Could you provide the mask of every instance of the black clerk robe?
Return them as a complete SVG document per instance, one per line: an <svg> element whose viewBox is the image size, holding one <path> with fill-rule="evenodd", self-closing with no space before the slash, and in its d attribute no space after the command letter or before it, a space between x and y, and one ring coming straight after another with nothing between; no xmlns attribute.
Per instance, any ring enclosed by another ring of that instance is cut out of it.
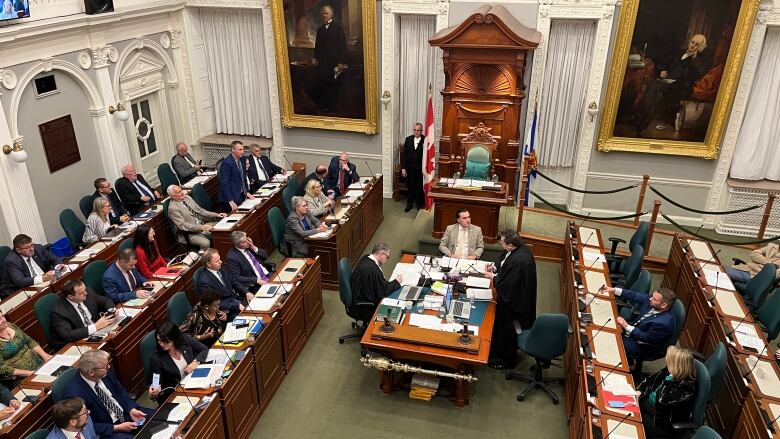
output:
<svg viewBox="0 0 780 439"><path fill-rule="evenodd" d="M537 282L535 260L528 246L523 245L511 252L510 256L502 263L507 252L502 253L496 264L497 269L494 284L499 296L499 300L508 305L514 316L524 330L529 329L533 325L536 315Z"/></svg>
<svg viewBox="0 0 780 439"><path fill-rule="evenodd" d="M382 299L395 290L401 288L399 283L396 279L390 282L386 280L382 271L374 260L365 255L357 263L352 273L350 280L350 284L353 296L353 302L369 302L378 305Z"/></svg>

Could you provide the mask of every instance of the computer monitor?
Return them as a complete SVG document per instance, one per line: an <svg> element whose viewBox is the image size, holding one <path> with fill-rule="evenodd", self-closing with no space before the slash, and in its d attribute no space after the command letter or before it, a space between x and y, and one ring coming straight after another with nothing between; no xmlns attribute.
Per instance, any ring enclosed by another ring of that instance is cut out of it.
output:
<svg viewBox="0 0 780 439"><path fill-rule="evenodd" d="M0 0L2 3L0 6L0 22L10 20L12 20L31 17L29 7L30 0Z"/></svg>

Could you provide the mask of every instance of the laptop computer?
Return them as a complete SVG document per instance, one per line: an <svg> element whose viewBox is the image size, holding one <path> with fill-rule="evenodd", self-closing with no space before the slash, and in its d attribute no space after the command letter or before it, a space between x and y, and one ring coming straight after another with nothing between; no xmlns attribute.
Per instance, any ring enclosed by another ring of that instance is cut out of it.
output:
<svg viewBox="0 0 780 439"><path fill-rule="evenodd" d="M453 300L451 290L445 295L444 302L445 307L450 315L451 313L455 319L467 321L469 318L471 310L471 306L470 302L466 301L457 300Z"/></svg>
<svg viewBox="0 0 780 439"><path fill-rule="evenodd" d="M422 288L417 286L407 286L409 285L403 287L399 295L398 300L407 301L418 301L422 292Z"/></svg>

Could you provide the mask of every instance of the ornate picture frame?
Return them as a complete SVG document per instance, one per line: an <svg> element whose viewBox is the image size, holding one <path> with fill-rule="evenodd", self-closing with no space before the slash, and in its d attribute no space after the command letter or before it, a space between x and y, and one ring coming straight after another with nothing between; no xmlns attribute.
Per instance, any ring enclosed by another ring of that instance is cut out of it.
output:
<svg viewBox="0 0 780 439"><path fill-rule="evenodd" d="M623 0L605 95L597 145L600 151L622 151L687 156L709 159L716 159L722 141L760 0Z"/></svg>
<svg viewBox="0 0 780 439"><path fill-rule="evenodd" d="M377 134L378 106L376 60L376 19L375 2L370 0L270 0L279 84L282 124L286 127L299 127L358 132L369 134Z"/></svg>

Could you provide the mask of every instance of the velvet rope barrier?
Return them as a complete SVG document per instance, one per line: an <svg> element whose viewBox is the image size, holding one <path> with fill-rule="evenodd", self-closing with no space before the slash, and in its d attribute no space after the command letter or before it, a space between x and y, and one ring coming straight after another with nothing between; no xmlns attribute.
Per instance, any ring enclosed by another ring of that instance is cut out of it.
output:
<svg viewBox="0 0 780 439"><path fill-rule="evenodd" d="M724 215L744 212L756 209L763 206L763 204L750 207L737 209L728 211L705 211L692 208L684 206L672 200L650 185L649 188L660 197L671 204L681 209L693 212L702 214L715 215Z"/></svg>
<svg viewBox="0 0 780 439"><path fill-rule="evenodd" d="M550 203L542 197L533 191L529 191L533 196L537 198L545 204L557 211L576 217L585 219L594 220L618 220L631 218L644 215L650 212L648 211L619 216L609 217L598 217L590 215L584 215L572 212L562 208L556 206Z"/></svg>

